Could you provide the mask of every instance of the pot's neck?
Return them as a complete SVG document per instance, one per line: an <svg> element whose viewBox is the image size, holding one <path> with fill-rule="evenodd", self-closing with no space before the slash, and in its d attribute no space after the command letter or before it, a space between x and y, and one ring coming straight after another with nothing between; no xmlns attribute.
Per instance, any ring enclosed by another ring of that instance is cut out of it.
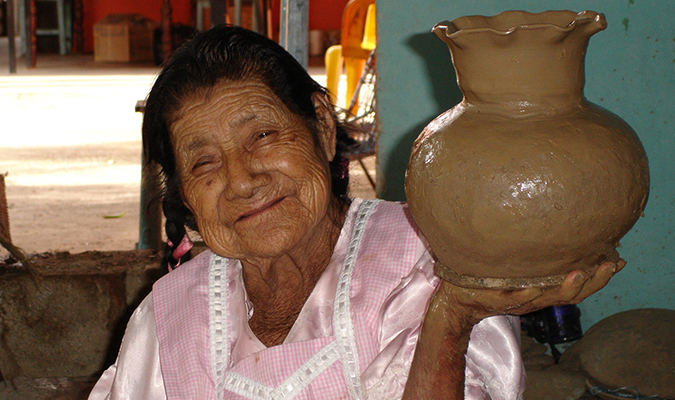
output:
<svg viewBox="0 0 675 400"><path fill-rule="evenodd" d="M459 85L468 104L498 104L508 108L523 109L544 108L553 111L567 109L583 102L584 66L583 60L585 47L574 52L564 48L555 50L536 48L531 50L532 54L523 54L530 50L517 51L512 54L506 51L488 52L485 56L463 49L453 49L453 57Z"/></svg>
<svg viewBox="0 0 675 400"><path fill-rule="evenodd" d="M567 95L569 94L538 96L529 96L507 95L487 94L482 96L476 93L464 90L464 98L463 103L467 111L471 111L480 112L486 114L498 114L508 116L514 118L540 116L549 116L567 114L582 107L588 103L582 94Z"/></svg>
<svg viewBox="0 0 675 400"><path fill-rule="evenodd" d="M607 26L603 15L591 12L575 13L568 11L534 14L513 11L488 18L477 16L460 18L452 22L439 23L432 31L450 47L459 85L467 104L501 105L519 110L543 107L552 111L567 109L583 103L584 71L584 59L590 36Z"/></svg>

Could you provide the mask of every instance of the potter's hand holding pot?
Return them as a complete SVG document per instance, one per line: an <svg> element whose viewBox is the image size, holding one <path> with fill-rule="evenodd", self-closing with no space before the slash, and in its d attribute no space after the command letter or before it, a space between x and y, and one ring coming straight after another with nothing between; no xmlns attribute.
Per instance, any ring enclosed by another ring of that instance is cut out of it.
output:
<svg viewBox="0 0 675 400"><path fill-rule="evenodd" d="M592 275L580 270L570 272L560 285L548 288L534 287L516 290L482 289L469 289L457 286L443 280L428 307L403 399L464 399L465 356L472 327L485 318L501 314L521 315L547 307L578 303L604 287L614 275L626 265L625 260L620 260L616 263L606 262L600 265Z"/></svg>

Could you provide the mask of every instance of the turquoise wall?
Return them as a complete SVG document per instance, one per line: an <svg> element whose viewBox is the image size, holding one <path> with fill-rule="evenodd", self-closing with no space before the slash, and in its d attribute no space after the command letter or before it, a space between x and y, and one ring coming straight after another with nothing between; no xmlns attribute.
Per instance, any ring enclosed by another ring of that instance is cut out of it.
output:
<svg viewBox="0 0 675 400"><path fill-rule="evenodd" d="M619 251L629 264L607 287L582 303L582 323L585 329L605 317L624 310L647 307L675 308L675 248L673 231L675 227L675 131L675 1L669 0L585 0L514 0L510 1L486 0L463 1L441 0L383 0L377 2L378 40L378 110L381 130L378 146L378 196L390 200L404 200L404 174L412 143L424 126L437 115L461 100L447 46L429 32L435 23L467 15L493 15L508 9L518 9L535 12L551 9L590 10L604 13L609 27L591 38L586 60L586 97L622 117L634 128L643 142L650 161L651 175L651 192L645 215L622 241Z"/></svg>

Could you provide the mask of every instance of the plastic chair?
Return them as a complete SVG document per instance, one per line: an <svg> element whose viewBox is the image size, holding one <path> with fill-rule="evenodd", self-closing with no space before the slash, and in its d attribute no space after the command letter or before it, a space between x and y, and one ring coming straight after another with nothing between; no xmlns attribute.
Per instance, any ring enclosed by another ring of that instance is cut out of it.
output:
<svg viewBox="0 0 675 400"><path fill-rule="evenodd" d="M351 0L346 6L343 13L341 39L340 45L331 46L326 53L325 58L327 81L327 88L331 94L333 102L337 103L337 95L340 76L344 67L347 83L344 107L347 107L358 85L367 60L376 46L376 16L375 0Z"/></svg>

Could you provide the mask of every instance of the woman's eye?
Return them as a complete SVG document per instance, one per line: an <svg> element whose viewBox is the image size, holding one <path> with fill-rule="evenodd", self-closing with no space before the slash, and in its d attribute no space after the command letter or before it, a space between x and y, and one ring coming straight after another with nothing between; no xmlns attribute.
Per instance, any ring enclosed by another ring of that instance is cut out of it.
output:
<svg viewBox="0 0 675 400"><path fill-rule="evenodd" d="M275 135L276 132L274 131L263 131L257 135L255 139L256 141L263 140L267 140L271 138Z"/></svg>
<svg viewBox="0 0 675 400"><path fill-rule="evenodd" d="M271 135L271 133L266 131L267 132L263 132L258 135L258 139L265 139L270 137Z"/></svg>
<svg viewBox="0 0 675 400"><path fill-rule="evenodd" d="M212 162L213 161L209 158L205 158L207 159L201 159L196 162L193 166L192 171L198 171L203 168L209 166Z"/></svg>
<svg viewBox="0 0 675 400"><path fill-rule="evenodd" d="M274 137L277 135L278 131L268 130L263 131L253 132L250 135L246 145L246 149L250 150L265 148L268 145L274 142Z"/></svg>

